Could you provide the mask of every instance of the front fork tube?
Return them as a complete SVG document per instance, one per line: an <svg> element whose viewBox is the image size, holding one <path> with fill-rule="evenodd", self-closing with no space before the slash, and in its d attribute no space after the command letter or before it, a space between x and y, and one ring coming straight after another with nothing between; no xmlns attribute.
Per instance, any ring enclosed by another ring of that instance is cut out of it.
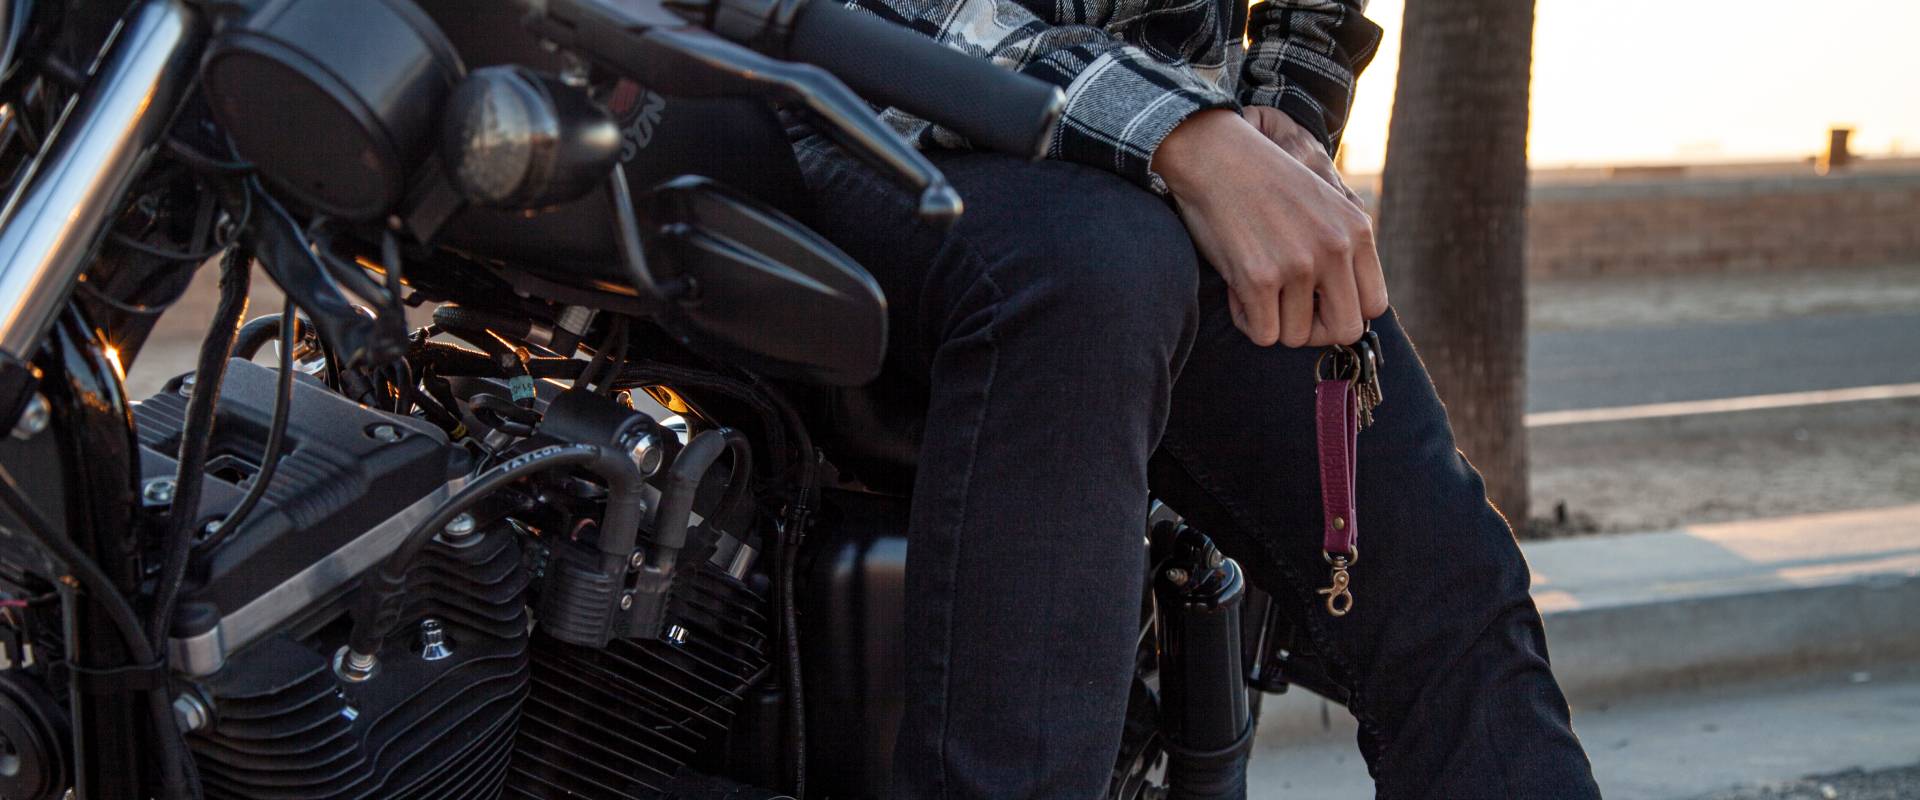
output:
<svg viewBox="0 0 1920 800"><path fill-rule="evenodd" d="M1161 726L1168 758L1168 797L1172 800L1242 798L1246 797L1246 761L1253 733L1243 661L1241 614L1248 588L1238 564L1222 555L1207 536L1184 524L1163 522L1153 541L1153 586L1159 611Z"/></svg>

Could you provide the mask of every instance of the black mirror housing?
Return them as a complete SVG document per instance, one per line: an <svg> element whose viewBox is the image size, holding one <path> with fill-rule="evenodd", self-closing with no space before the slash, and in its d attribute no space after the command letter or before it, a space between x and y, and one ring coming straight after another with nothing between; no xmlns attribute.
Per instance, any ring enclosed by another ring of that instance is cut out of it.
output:
<svg viewBox="0 0 1920 800"><path fill-rule="evenodd" d="M767 376L827 385L852 386L870 382L880 371L887 343L888 321L886 298L874 278L854 260L798 222L773 209L706 178L685 175L654 187L647 217L655 233L649 250L659 271L687 281L688 293L658 317L663 326L694 348Z"/></svg>

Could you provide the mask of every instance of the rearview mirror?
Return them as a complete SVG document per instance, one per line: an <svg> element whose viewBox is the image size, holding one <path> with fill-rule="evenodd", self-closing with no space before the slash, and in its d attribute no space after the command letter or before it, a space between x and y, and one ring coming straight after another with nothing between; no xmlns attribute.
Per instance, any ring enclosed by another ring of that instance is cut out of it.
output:
<svg viewBox="0 0 1920 800"><path fill-rule="evenodd" d="M854 260L795 220L706 178L684 175L653 189L648 217L656 234L648 250L660 271L689 281L689 294L667 305L658 321L692 346L764 375L846 387L865 383L878 375L886 347L888 322L885 297L873 277Z"/></svg>

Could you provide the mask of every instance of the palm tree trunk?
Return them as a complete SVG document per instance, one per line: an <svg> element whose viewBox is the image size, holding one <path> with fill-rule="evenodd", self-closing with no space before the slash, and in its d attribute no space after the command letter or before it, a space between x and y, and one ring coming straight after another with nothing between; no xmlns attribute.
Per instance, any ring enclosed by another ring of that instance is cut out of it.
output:
<svg viewBox="0 0 1920 800"><path fill-rule="evenodd" d="M1528 510L1527 456L1523 420L1525 396L1525 289L1524 252L1533 0L1407 0L1398 81L1383 179L1380 225L1381 253L1393 299L1448 408L1461 449L1486 477L1490 497L1517 529L1525 526Z"/></svg>

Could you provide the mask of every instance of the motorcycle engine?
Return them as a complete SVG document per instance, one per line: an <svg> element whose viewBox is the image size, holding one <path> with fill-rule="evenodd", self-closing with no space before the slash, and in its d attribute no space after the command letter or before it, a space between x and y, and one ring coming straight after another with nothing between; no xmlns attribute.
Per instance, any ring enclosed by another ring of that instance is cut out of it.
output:
<svg viewBox="0 0 1920 800"><path fill-rule="evenodd" d="M745 582L752 549L728 534L705 530L667 600L666 634L653 640L616 640L603 649L566 644L543 635L529 610L555 574L547 566L569 557L605 494L582 475L556 475L487 503L439 534L407 571L404 620L384 642L370 671L342 662L359 578L397 548L406 533L462 485L473 457L429 423L355 404L305 376L296 380L285 455L260 505L238 533L224 537L214 523L246 492L272 418L275 371L236 359L224 380L196 525L205 533L195 552L170 638L169 661L192 686L177 707L208 797L257 799L570 797L639 798L672 796L692 765L718 764L743 693L767 672L764 596ZM168 502L191 382L186 378L135 407L147 503Z"/></svg>

